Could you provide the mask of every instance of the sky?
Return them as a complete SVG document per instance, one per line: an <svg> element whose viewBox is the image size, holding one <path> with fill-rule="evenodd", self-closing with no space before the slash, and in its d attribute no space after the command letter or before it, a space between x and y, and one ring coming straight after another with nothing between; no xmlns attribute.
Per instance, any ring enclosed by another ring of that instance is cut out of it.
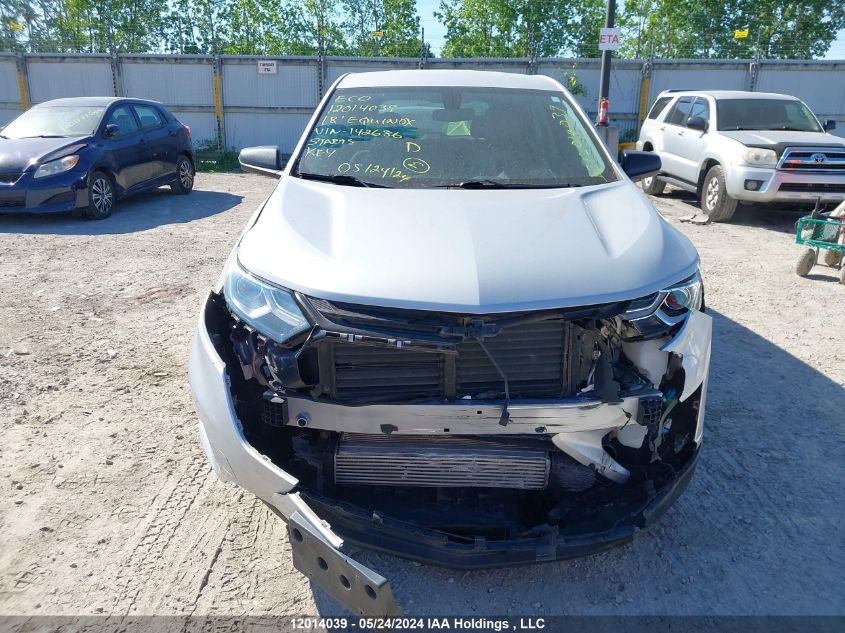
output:
<svg viewBox="0 0 845 633"><path fill-rule="evenodd" d="M434 17L433 12L438 9L440 0L417 0L417 5L420 16L421 26L425 31L425 38L430 44L435 55L439 56L445 41L445 27ZM832 45L824 59L832 59L845 60L845 30L841 30L838 34L837 38Z"/></svg>

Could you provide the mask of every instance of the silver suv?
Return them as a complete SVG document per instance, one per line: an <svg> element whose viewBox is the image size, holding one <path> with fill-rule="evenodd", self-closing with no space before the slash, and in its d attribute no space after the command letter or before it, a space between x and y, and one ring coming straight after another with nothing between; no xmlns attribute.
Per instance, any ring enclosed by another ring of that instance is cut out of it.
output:
<svg viewBox="0 0 845 633"><path fill-rule="evenodd" d="M845 139L829 134L836 127L833 119L822 124L802 101L789 95L738 91L665 91L660 94L649 112L640 132L637 149L658 152L663 163L660 174L642 181L643 189L652 196L662 193L667 183L695 193L699 198L702 211L714 222L727 221L732 217L739 202L838 201L845 199Z"/></svg>

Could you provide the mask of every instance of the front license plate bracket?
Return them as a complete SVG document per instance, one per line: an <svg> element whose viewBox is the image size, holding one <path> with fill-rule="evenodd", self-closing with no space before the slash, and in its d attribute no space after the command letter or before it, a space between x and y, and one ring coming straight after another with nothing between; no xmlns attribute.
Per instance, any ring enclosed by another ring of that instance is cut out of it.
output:
<svg viewBox="0 0 845 633"><path fill-rule="evenodd" d="M320 537L319 533L300 512L296 511L288 519L288 530L294 567L325 591L340 604L354 614L373 617L384 616L396 616L401 613L393 595L389 581L377 573L354 560L337 549Z"/></svg>

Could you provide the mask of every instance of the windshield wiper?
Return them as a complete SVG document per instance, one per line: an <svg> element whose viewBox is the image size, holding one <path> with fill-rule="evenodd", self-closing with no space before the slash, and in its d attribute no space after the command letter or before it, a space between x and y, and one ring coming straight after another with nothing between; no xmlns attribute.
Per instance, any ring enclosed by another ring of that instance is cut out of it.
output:
<svg viewBox="0 0 845 633"><path fill-rule="evenodd" d="M473 180L434 186L433 188L452 188L475 189L495 188L496 189L535 189L558 188L567 188L585 186L580 184L566 183L542 184L501 182L496 180L488 179Z"/></svg>
<svg viewBox="0 0 845 633"><path fill-rule="evenodd" d="M39 134L41 135L36 135L21 137L19 138L67 138L67 136L66 135L44 134Z"/></svg>
<svg viewBox="0 0 845 633"><path fill-rule="evenodd" d="M342 174L323 174L303 172L299 172L294 175L303 179L327 182L350 186L384 188L391 188L386 185L367 182L359 179L353 176Z"/></svg>

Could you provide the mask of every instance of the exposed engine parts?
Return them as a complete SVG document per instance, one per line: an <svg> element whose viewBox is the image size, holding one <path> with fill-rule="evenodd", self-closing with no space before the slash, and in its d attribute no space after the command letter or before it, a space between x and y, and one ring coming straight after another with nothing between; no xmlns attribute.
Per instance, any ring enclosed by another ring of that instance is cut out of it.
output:
<svg viewBox="0 0 845 633"><path fill-rule="evenodd" d="M465 317L358 308L313 301L305 304L318 313L316 326L285 346L266 339L232 316L221 301L219 309L233 356L242 370L234 388L248 441L316 494L364 507L381 507L389 499L392 516L438 529L473 530L496 521L509 535L544 524L565 524L586 507L598 508L634 494L649 496L691 449L698 395L680 402L684 373L679 357L661 350L661 339L634 341L623 337L618 306L600 306L569 314L561 311L491 317ZM565 430L538 417L536 425L524 426L525 405L564 404L572 421ZM485 413L493 406L510 413L470 428L460 420ZM383 413L377 424L366 425L368 407L395 407L395 416ZM436 421L437 406L466 405ZM421 403L429 406L418 420L410 413ZM457 508L478 513L477 517L451 515Z"/></svg>

